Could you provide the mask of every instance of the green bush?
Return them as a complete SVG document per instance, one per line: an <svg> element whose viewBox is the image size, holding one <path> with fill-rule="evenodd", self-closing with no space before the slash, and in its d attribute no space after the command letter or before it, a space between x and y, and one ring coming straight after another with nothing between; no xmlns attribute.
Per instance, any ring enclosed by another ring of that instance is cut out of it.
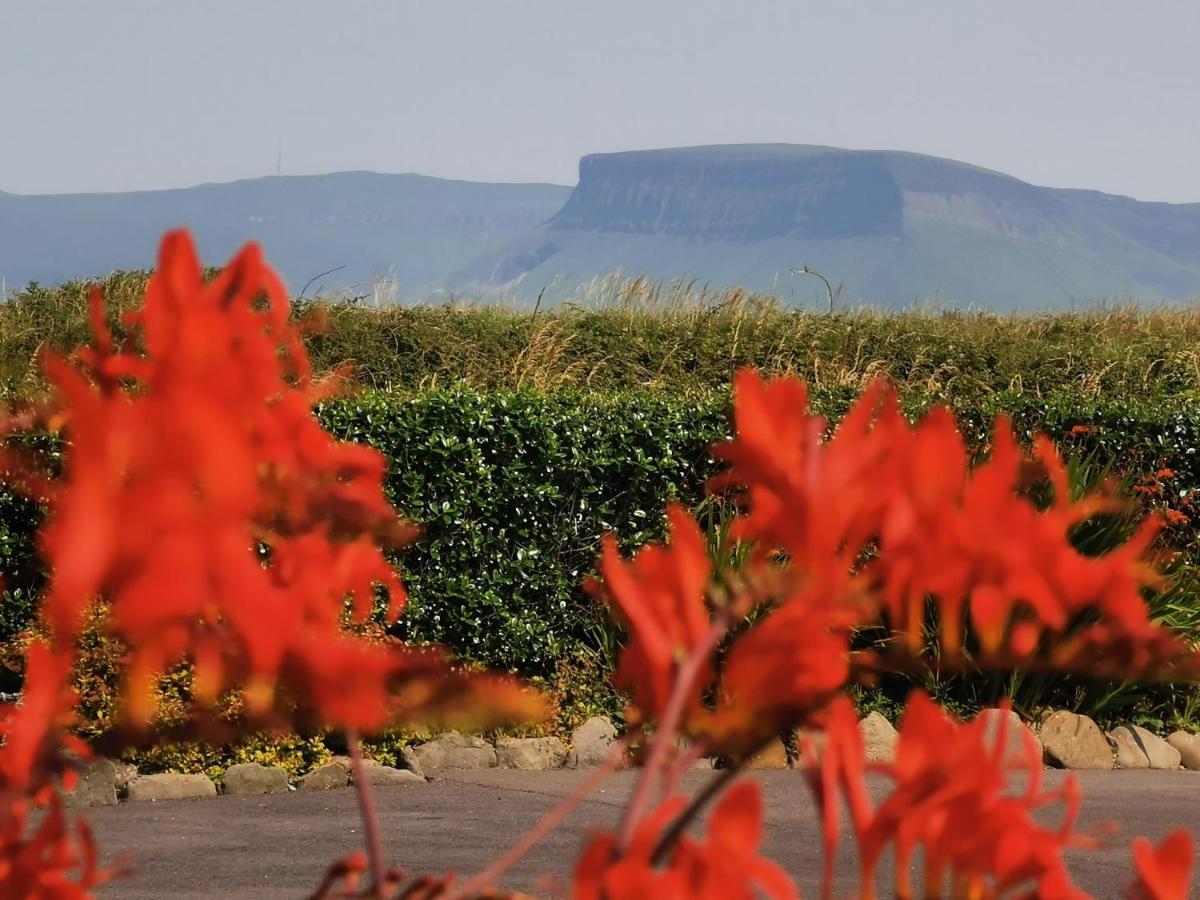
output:
<svg viewBox="0 0 1200 900"><path fill-rule="evenodd" d="M592 568L601 535L614 531L628 547L660 537L665 504L673 498L690 505L699 501L712 466L708 446L727 432L725 396L720 395L670 396L646 392L614 394L432 391L409 397L375 392L325 405L317 413L335 436L376 447L391 460L386 486L393 505L425 528L422 538L399 559L411 599L399 628L406 639L444 643L472 659L530 674L545 674L568 649L584 642L599 613L579 585Z"/></svg>
<svg viewBox="0 0 1200 900"><path fill-rule="evenodd" d="M6 640L23 628L34 613L44 581L44 575L36 552L34 536L44 517L43 510L34 502L8 489L0 489L0 571L3 575L3 592L0 596L0 640ZM0 690L12 690L11 682L7 683L0 669Z"/></svg>
<svg viewBox="0 0 1200 900"><path fill-rule="evenodd" d="M386 488L395 506L425 529L422 538L398 559L412 598L398 629L407 640L441 642L465 658L529 675L550 675L557 661L581 648L612 652L602 624L603 614L580 588L581 579L592 570L601 535L612 531L627 550L660 536L667 500L697 505L714 466L708 447L729 433L727 393L481 391L462 388L410 394L368 391L324 404L317 411L322 423L337 437L374 446L390 459ZM980 403L960 403L957 411L970 444L982 448L994 413L1008 411L1023 435L1042 428L1070 449L1116 470L1137 475L1168 468L1174 471L1159 502L1190 514L1200 482L1200 402L1190 397L1097 401L1062 392L1040 399L1016 392L999 392ZM1 640L25 625L43 577L35 561L34 535L41 514L30 502L0 494L0 570L8 590L0 618ZM857 392L848 387L814 392L813 405L836 421ZM1196 626L1200 613L1189 597L1167 613L1184 629ZM1192 556L1196 528L1189 523L1171 528L1166 539ZM906 408L914 414L938 396L912 388L904 394Z"/></svg>

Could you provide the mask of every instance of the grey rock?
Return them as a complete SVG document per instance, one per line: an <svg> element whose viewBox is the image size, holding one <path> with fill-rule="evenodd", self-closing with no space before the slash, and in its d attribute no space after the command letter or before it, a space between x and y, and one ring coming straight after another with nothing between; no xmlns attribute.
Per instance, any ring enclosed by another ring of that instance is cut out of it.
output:
<svg viewBox="0 0 1200 900"><path fill-rule="evenodd" d="M789 768L790 765L785 745L781 739L774 738L761 750L746 762L745 768L757 770L784 769Z"/></svg>
<svg viewBox="0 0 1200 900"><path fill-rule="evenodd" d="M362 762L367 784L379 785L422 782L426 780L423 776L410 770L387 766L374 759L364 758ZM356 784L358 780L352 765L349 770L350 784Z"/></svg>
<svg viewBox="0 0 1200 900"><path fill-rule="evenodd" d="M348 784L352 785L356 783L356 774L353 762L350 756L338 755L332 755L329 762L343 766L347 772ZM373 759L367 758L362 758L362 764L365 770L380 767L382 764Z"/></svg>
<svg viewBox="0 0 1200 900"><path fill-rule="evenodd" d="M1119 769L1149 769L1150 765L1148 757L1139 744L1137 740L1129 729L1121 727L1108 734L1109 741L1113 748L1115 757L1115 766Z"/></svg>
<svg viewBox="0 0 1200 900"><path fill-rule="evenodd" d="M719 767L717 758L709 756L699 756L692 763L690 768L697 770L711 770ZM689 741L681 737L678 742L677 751L680 756L691 753L694 749Z"/></svg>
<svg viewBox="0 0 1200 900"><path fill-rule="evenodd" d="M502 738L496 742L497 763L498 767L526 770L543 770L557 768L563 765L567 756L567 749L559 739L554 737L541 737L539 738Z"/></svg>
<svg viewBox="0 0 1200 900"><path fill-rule="evenodd" d="M420 760L412 747L406 745L401 752L401 757L403 764L403 768L413 772L423 777L424 775Z"/></svg>
<svg viewBox="0 0 1200 900"><path fill-rule="evenodd" d="M365 766L366 779L372 786L382 786L425 782L425 778L421 775L406 769L400 769L376 763Z"/></svg>
<svg viewBox="0 0 1200 900"><path fill-rule="evenodd" d="M611 721L605 716L591 717L573 731L571 740L572 750L567 763L571 768L589 768L601 765L606 761L617 738L617 732Z"/></svg>
<svg viewBox="0 0 1200 900"><path fill-rule="evenodd" d="M1156 734L1138 726L1132 726L1133 731L1141 738L1151 765L1151 769L1171 771L1178 770L1181 766L1181 752L1167 741Z"/></svg>
<svg viewBox="0 0 1200 900"><path fill-rule="evenodd" d="M161 801L194 799L217 796L216 786L207 776L200 774L162 773L137 777L128 784L129 801Z"/></svg>
<svg viewBox="0 0 1200 900"><path fill-rule="evenodd" d="M298 781L298 790L303 791L316 791L346 788L349 780L349 767L340 760L327 763L309 772Z"/></svg>
<svg viewBox="0 0 1200 900"><path fill-rule="evenodd" d="M288 792L288 773L280 767L268 767L255 762L234 764L225 770L222 781L225 794L233 796L261 795Z"/></svg>
<svg viewBox="0 0 1200 900"><path fill-rule="evenodd" d="M989 749L994 748L1001 735L1001 728L1003 727L1005 747L1002 760L1012 765L1024 764L1029 757L1028 747L1035 747L1038 761L1042 760L1044 752L1041 743L1036 734L1014 711L995 708L982 709L976 719L985 721L984 739Z"/></svg>
<svg viewBox="0 0 1200 900"><path fill-rule="evenodd" d="M828 742L827 735L823 730L815 729L801 729L796 734L795 746L796 754L793 764L795 768L806 768L811 764L819 763L823 756Z"/></svg>
<svg viewBox="0 0 1200 900"><path fill-rule="evenodd" d="M457 732L447 732L412 749L419 767L422 772L432 769L481 769L494 767L497 763L496 751L488 742L476 736L464 735Z"/></svg>
<svg viewBox="0 0 1200 900"><path fill-rule="evenodd" d="M884 716L876 710L859 721L859 730L863 740L865 757L868 762L888 763L894 761L898 737L898 732Z"/></svg>
<svg viewBox="0 0 1200 900"><path fill-rule="evenodd" d="M1146 768L1166 770L1175 770L1179 768L1181 759L1181 752L1166 741L1141 726L1118 726L1109 736L1116 754L1116 764L1118 768Z"/></svg>
<svg viewBox="0 0 1200 900"><path fill-rule="evenodd" d="M116 770L116 788L119 796L124 795L127 791L129 783L133 780L138 777L138 769L136 765L115 760L112 760Z"/></svg>
<svg viewBox="0 0 1200 900"><path fill-rule="evenodd" d="M99 756L79 771L77 785L73 791L63 793L64 803L68 808L79 808L118 805L118 790L117 785L120 774L118 767L113 761Z"/></svg>
<svg viewBox="0 0 1200 900"><path fill-rule="evenodd" d="M1181 763L1187 770L1200 770L1200 735L1193 734L1182 731L1176 731L1167 738L1167 742L1179 752L1181 757Z"/></svg>
<svg viewBox="0 0 1200 900"><path fill-rule="evenodd" d="M1102 731L1090 718L1063 710L1049 712L1042 720L1037 734L1043 745L1045 759L1052 764L1071 769L1111 770L1114 766L1113 752Z"/></svg>

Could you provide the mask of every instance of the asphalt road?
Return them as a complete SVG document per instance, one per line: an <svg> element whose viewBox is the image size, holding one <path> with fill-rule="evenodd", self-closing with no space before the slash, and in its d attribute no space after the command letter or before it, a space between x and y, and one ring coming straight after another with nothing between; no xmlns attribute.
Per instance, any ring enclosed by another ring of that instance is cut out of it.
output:
<svg viewBox="0 0 1200 900"><path fill-rule="evenodd" d="M363 845L353 790L250 797L221 797L208 800L126 804L87 811L106 861L127 853L133 860L129 874L100 891L107 898L302 898L314 888L329 862ZM389 864L405 866L411 873L473 873L495 858L579 783L583 775L572 771L530 772L489 770L448 773L430 783L376 788ZM1157 839L1178 824L1200 831L1200 773L1127 771L1108 773L1078 773L1085 793L1081 828L1116 823L1120 830L1109 846L1069 856L1076 883L1098 897L1121 897L1130 872L1128 836L1142 834ZM820 839L812 802L797 772L764 770L753 775L764 786L767 811L765 852L793 874L804 896L817 896L820 868ZM633 772L614 774L553 833L510 872L502 887L550 896L559 895L588 829L613 825L631 786ZM852 858L839 865L840 886L848 893L854 884ZM694 788L712 773L690 772L684 785ZM1063 773L1047 772L1050 785L1060 781ZM891 884L880 883L881 897L892 894Z"/></svg>

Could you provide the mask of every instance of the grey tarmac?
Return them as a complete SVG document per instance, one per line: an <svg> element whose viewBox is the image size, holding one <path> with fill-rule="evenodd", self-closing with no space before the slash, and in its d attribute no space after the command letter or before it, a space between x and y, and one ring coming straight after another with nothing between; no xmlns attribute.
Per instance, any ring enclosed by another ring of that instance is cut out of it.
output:
<svg viewBox="0 0 1200 900"><path fill-rule="evenodd" d="M106 861L128 853L132 860L130 873L101 890L101 897L146 900L165 898L303 898L312 890L329 862L363 845L353 789L333 791L132 804L87 810ZM588 775L570 770L535 771L493 770L442 772L428 783L375 787L389 864L405 866L411 873L475 872L497 856ZM1077 773L1085 794L1080 827L1088 829L1116 822L1118 834L1101 849L1073 851L1068 858L1077 884L1100 898L1121 897L1131 871L1128 838L1142 833L1156 840L1178 824L1200 831L1200 773L1139 770ZM804 896L817 896L821 866L820 835L813 804L798 771L760 771L749 776L763 784L766 803L765 852L793 874ZM502 888L559 896L582 842L591 830L614 825L635 774L621 771L612 776L502 880ZM838 870L840 894L848 895L856 882L848 832ZM710 774L695 770L685 775L685 787L695 789ZM880 896L893 894L886 861ZM1047 787L1060 784L1065 773L1046 771ZM879 793L884 785L874 782L871 792Z"/></svg>

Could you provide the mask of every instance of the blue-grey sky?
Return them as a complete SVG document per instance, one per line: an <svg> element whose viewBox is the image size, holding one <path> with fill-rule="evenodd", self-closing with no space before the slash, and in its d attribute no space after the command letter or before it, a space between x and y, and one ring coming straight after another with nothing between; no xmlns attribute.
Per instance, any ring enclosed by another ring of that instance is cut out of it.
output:
<svg viewBox="0 0 1200 900"><path fill-rule="evenodd" d="M575 182L578 158L588 152L712 143L773 141L912 150L969 161L1046 185L1089 187L1151 199L1200 202L1200 4L1192 0L507 0L102 0L0 0L0 190L24 193L138 189L186 185L273 173L279 146L285 175L363 169L499 181Z"/></svg>

